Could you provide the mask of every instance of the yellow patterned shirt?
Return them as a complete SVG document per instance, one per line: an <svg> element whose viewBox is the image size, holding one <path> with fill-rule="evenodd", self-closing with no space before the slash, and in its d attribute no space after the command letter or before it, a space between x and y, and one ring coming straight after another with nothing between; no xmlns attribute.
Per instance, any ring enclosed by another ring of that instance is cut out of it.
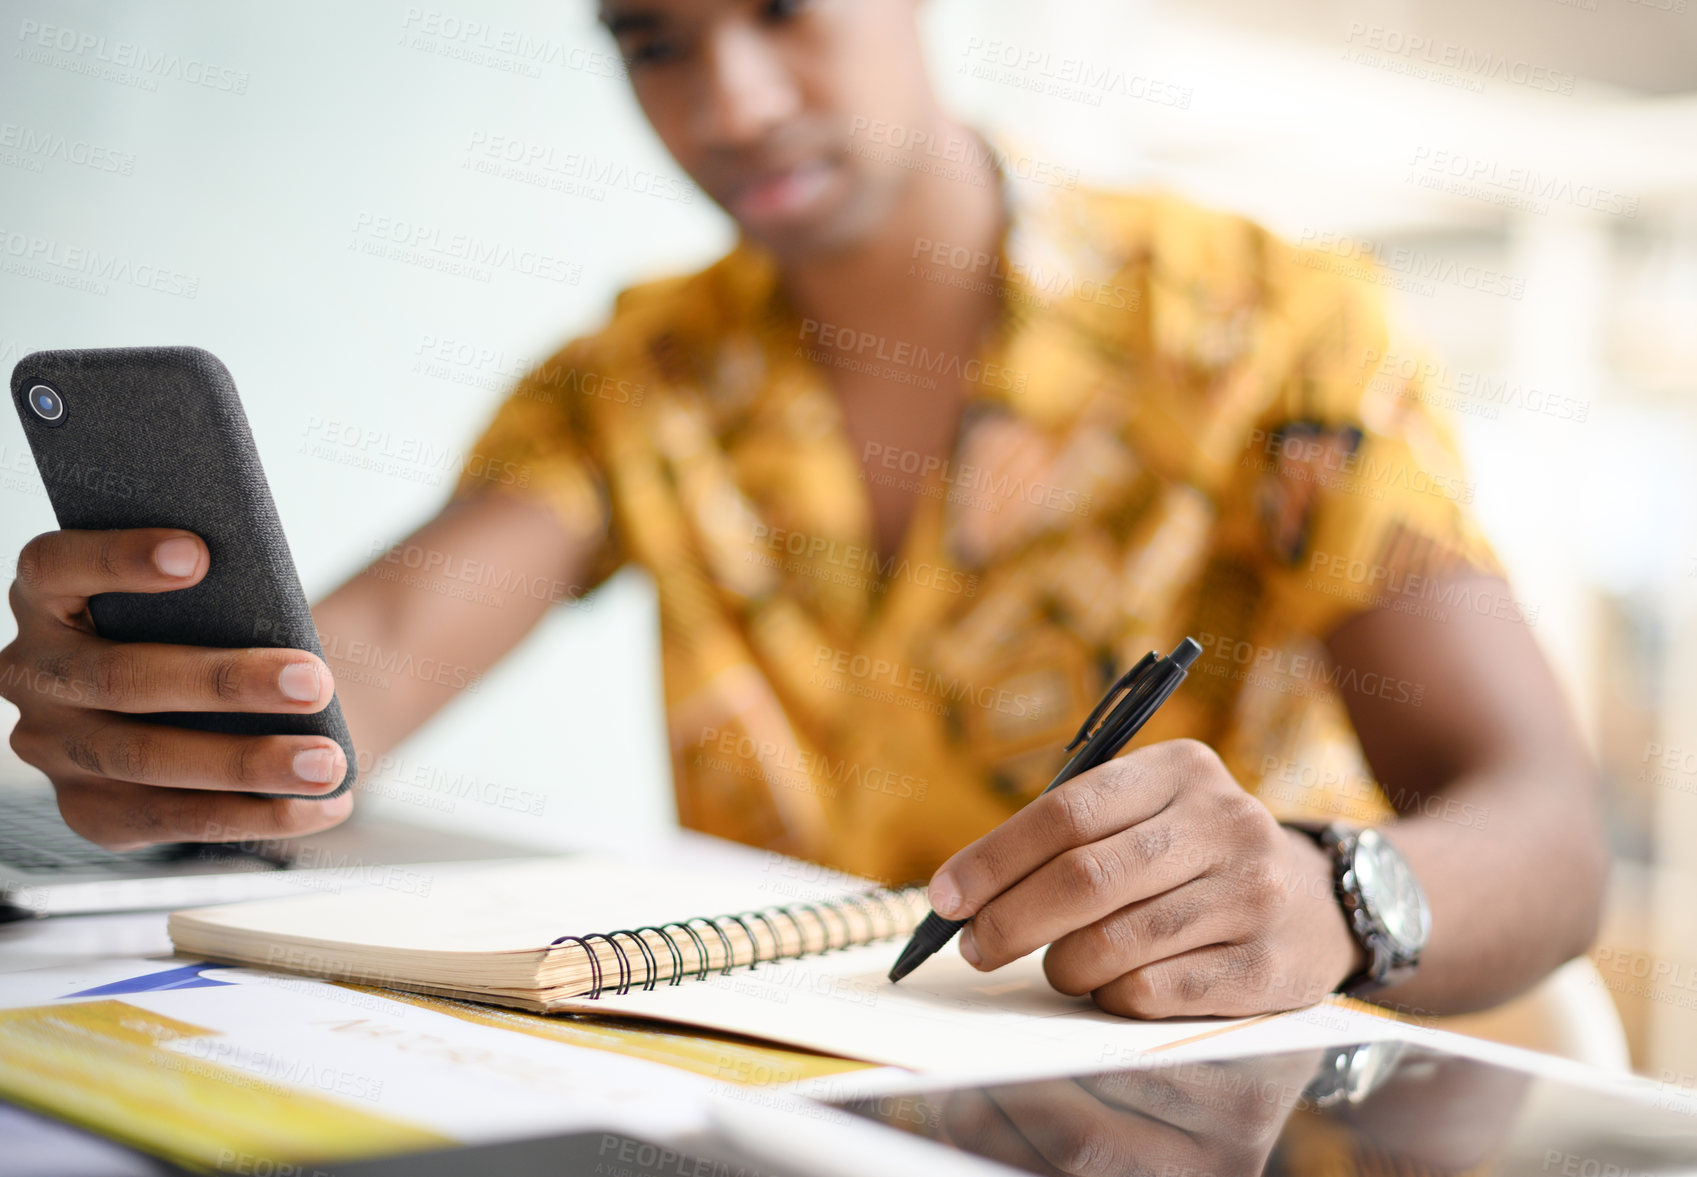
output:
<svg viewBox="0 0 1697 1177"><path fill-rule="evenodd" d="M591 588L627 561L646 568L658 587L666 702L679 817L686 826L888 880L918 879L1029 800L1063 762L1062 747L1116 674L1144 653L1195 635L1205 654L1137 743L1188 735L1213 744L1241 783L1282 815L1386 816L1386 800L1367 774L1319 641L1344 618L1366 608L1400 608L1433 614L1477 605L1437 591L1435 576L1462 563L1498 570L1467 509L1472 496L1449 433L1421 396L1417 367L1388 334L1371 265L1286 244L1250 222L1161 195L1054 189L1036 196L1009 182L1009 228L994 258L931 241L916 248L909 281L996 289L1002 313L982 353L963 362L889 339L827 339L785 299L772 258L747 241L705 271L623 291L605 328L571 343L523 378L476 446L456 493L510 490L546 497L569 528L595 537ZM969 406L948 462L848 441L828 377L851 354L922 395L949 380L966 386ZM878 555L864 480L892 481L921 498L900 552ZM1425 687L1387 678L1353 684L1418 708Z"/></svg>

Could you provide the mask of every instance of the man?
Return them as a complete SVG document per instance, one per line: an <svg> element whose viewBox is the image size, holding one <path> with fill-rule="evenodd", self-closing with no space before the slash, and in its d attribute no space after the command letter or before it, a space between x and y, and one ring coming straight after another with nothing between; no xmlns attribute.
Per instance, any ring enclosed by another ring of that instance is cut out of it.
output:
<svg viewBox="0 0 1697 1177"><path fill-rule="evenodd" d="M997 155L940 109L923 71L913 0L608 0L602 15L624 53L637 99L673 157L740 225L742 243L706 272L626 291L604 331L573 343L523 381L474 451L453 500L399 551L501 569L500 585L596 585L625 560L647 567L659 588L667 702L680 814L687 825L892 880L927 876L939 912L972 919L959 950L985 970L1044 946L1051 983L1124 1015L1239 1014L1301 1005L1372 969L1381 999L1440 1012L1479 1008L1520 990L1591 942L1605 866L1594 783L1558 690L1462 504L1469 496L1446 439L1394 368L1371 274L1339 273L1244 222L1165 199L1066 191L1033 200L1001 175ZM377 562L315 610L332 666L299 652L124 646L93 637L84 602L92 592L181 589L206 573L205 545L183 532L49 533L25 547L11 596L20 631L4 660L91 685L91 708L19 692L14 748L53 778L69 825L104 845L305 833L342 820L352 801L264 800L247 792L332 790L345 768L329 740L178 732L128 718L157 710L315 711L338 689L357 744L372 755L392 746L452 696L452 685L409 678L378 689L337 651L379 648L481 672L531 629L552 595L490 588L497 606L406 585ZM1351 930L1328 851L1273 810L1374 824L1423 886L1432 933L1412 973ZM1061 761L1061 746L1120 667L1188 632L1206 653L1131 753L1026 806Z"/></svg>

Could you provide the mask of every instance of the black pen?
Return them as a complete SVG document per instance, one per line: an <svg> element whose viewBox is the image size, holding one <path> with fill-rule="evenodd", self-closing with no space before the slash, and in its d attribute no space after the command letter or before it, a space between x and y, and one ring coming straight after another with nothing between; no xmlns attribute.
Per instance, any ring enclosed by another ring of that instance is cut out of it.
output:
<svg viewBox="0 0 1697 1177"><path fill-rule="evenodd" d="M1044 793L1114 757L1183 681L1202 647L1193 639L1186 636L1167 658L1149 652L1111 687L1064 750L1079 748L1044 789ZM943 947L969 920L948 920L933 912L927 913L888 975L896 983Z"/></svg>

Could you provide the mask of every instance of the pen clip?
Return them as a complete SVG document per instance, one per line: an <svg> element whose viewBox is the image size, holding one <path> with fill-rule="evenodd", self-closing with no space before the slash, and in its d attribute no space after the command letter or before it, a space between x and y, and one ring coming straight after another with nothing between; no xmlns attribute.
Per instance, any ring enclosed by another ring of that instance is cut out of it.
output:
<svg viewBox="0 0 1697 1177"><path fill-rule="evenodd" d="M1089 736L1092 729L1098 721L1122 696L1122 692L1130 690L1157 662L1158 656L1154 651L1150 651L1119 679L1105 694L1087 718L1072 740L1062 751L1071 752Z"/></svg>

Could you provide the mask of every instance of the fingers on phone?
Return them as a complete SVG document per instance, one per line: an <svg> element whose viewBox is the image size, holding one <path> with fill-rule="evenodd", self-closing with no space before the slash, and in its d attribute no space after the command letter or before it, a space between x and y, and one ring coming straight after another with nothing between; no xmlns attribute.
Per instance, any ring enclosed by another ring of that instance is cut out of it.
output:
<svg viewBox="0 0 1697 1177"><path fill-rule="evenodd" d="M63 530L42 534L29 541L18 555L17 580L26 591L48 598L83 598L108 591L161 592L188 587L203 578L211 563L205 543L191 532L164 527L109 530Z"/></svg>
<svg viewBox="0 0 1697 1177"><path fill-rule="evenodd" d="M171 711L221 712L314 713L329 705L335 687L327 665L309 652L287 649L223 649L89 640L77 655L70 676L81 697L82 706L127 713Z"/></svg>
<svg viewBox="0 0 1697 1177"><path fill-rule="evenodd" d="M60 812L71 829L86 839L113 851L133 850L168 842L246 843L297 837L327 829L343 821L352 810L353 792L329 799L280 799L249 797L227 792L155 787L123 781L107 780L57 785Z"/></svg>
<svg viewBox="0 0 1697 1177"><path fill-rule="evenodd" d="M91 722L56 737L60 747L41 751L88 776L162 788L318 795L332 791L346 775L346 757L336 742L317 736L254 736L204 732L112 716Z"/></svg>

